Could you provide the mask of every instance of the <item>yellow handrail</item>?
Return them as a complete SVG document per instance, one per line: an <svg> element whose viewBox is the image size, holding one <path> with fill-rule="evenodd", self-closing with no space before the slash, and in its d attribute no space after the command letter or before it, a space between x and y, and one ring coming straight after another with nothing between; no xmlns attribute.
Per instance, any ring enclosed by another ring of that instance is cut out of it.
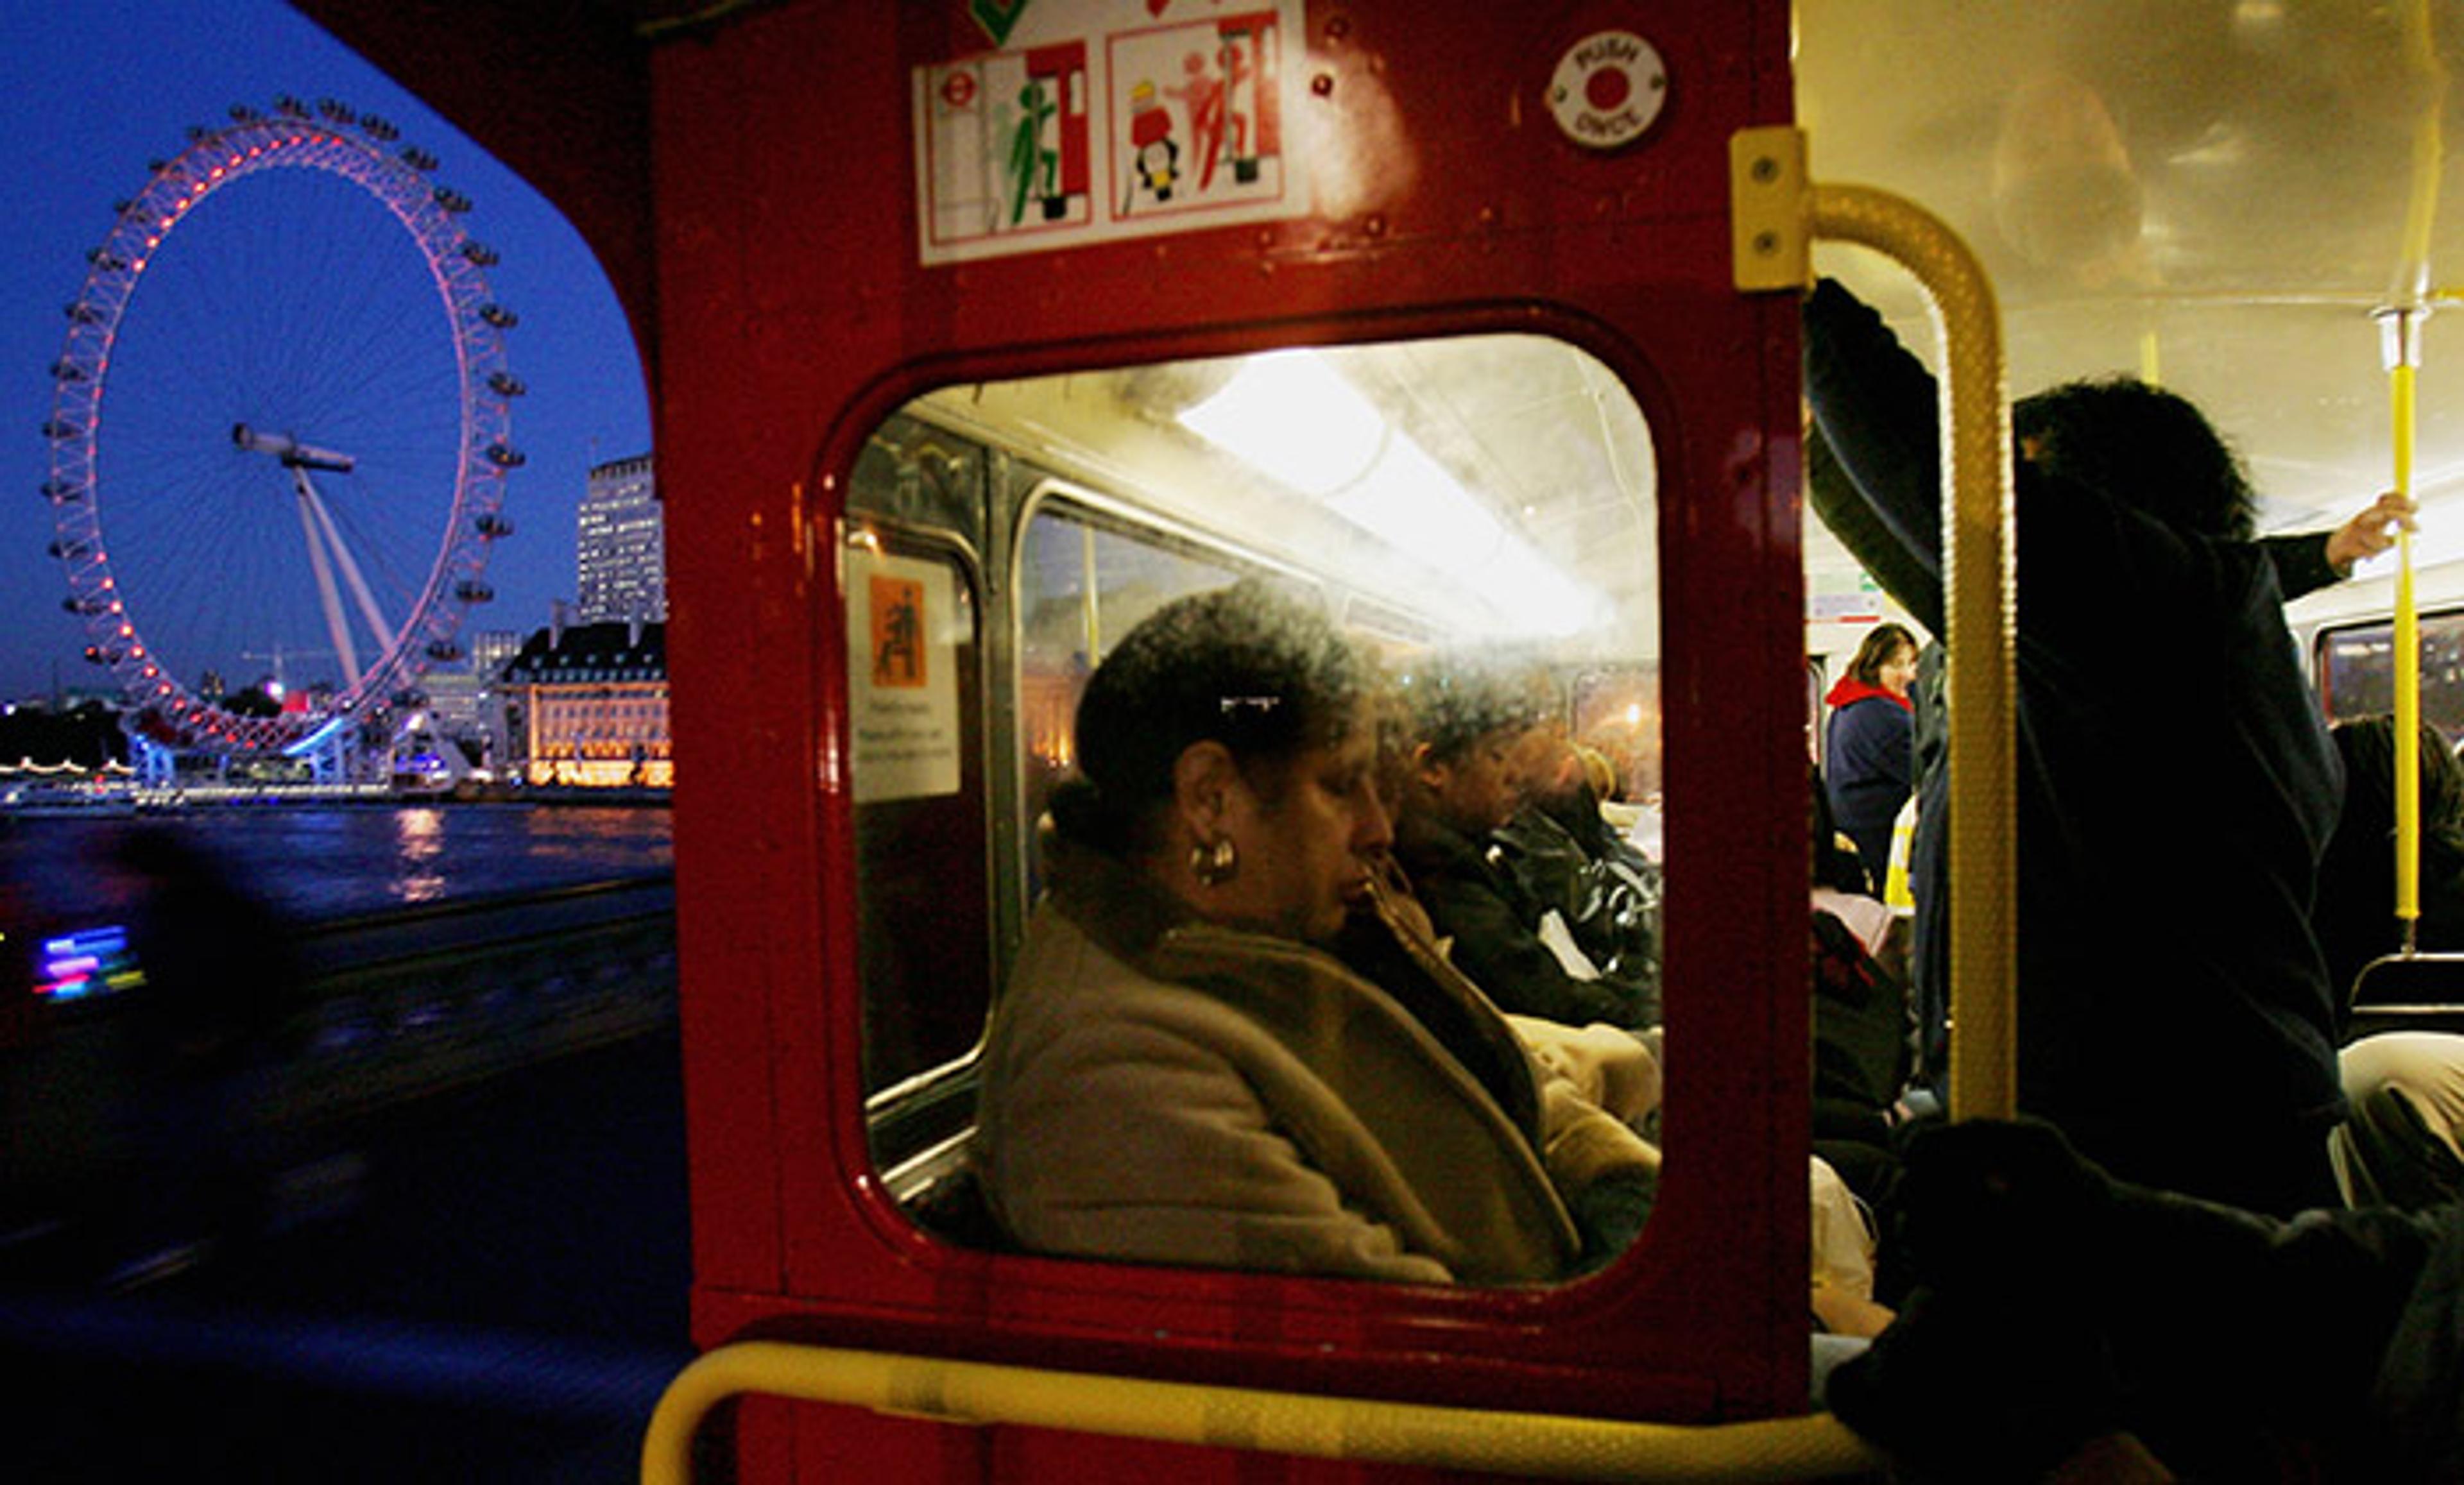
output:
<svg viewBox="0 0 2464 1485"><path fill-rule="evenodd" d="M1882 1468L1880 1455L1828 1414L1711 1426L1662 1425L1312 1396L756 1341L715 1347L678 1374L653 1413L643 1450L643 1485L688 1485L693 1436L703 1416L725 1398L754 1393L954 1424L1023 1426L1316 1458L1480 1471L1549 1479L1697 1482L1873 1476Z"/></svg>
<svg viewBox="0 0 2464 1485"><path fill-rule="evenodd" d="M1944 564L1950 802L1950 904L1951 1110L1956 1117L2010 1117L2015 1110L2015 544L2005 366L1996 300L1979 261L1950 228L1911 202L1869 187L1816 186L1810 197L1814 235L1869 246L1895 257L1928 290L1946 345Z"/></svg>
<svg viewBox="0 0 2464 1485"><path fill-rule="evenodd" d="M1981 265L1960 237L1937 217L1902 198L1868 187L1809 186L1802 130L1782 125L1738 131L1730 142L1735 278L1741 290L1805 289L1812 281L1810 241L1816 237L1855 243L1884 252L1908 269L1929 295L1946 345L1944 566L1951 800L1950 887L1952 1061L1951 1110L1959 1117L2009 1117L2015 1109L2015 544L2005 365L1996 300Z"/></svg>

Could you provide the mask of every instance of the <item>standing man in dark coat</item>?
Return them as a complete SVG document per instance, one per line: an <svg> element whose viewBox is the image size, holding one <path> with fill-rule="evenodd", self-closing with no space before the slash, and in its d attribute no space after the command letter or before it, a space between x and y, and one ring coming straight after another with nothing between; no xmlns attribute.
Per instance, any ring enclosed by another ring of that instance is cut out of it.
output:
<svg viewBox="0 0 2464 1485"><path fill-rule="evenodd" d="M2326 974L2307 922L2320 854L2333 825L2343 779L2280 613L2284 595L2272 558L2251 538L2253 496L2236 462L2193 406L2141 382L2079 383L2029 399L2014 411L2021 589L2018 628L2019 1106L2055 1122L2095 1159L2132 1179L2281 1214L2336 1201L2324 1136L2343 1115ZM1942 550L1935 382L1871 310L1827 280L1806 305L1808 392L1819 430L1903 561L1934 586L1925 608L1938 613ZM1948 884L1935 872L1918 911L1940 918ZM1920 819L1921 834L1943 829L1936 810Z"/></svg>

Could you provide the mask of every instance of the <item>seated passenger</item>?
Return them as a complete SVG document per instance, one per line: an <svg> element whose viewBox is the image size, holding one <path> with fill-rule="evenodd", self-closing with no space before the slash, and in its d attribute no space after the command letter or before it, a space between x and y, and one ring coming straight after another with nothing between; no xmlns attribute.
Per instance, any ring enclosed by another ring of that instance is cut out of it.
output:
<svg viewBox="0 0 2464 1485"><path fill-rule="evenodd" d="M1660 1022L1659 916L1661 870L1606 819L1585 758L1559 726L1545 723L1529 732L1515 761L1524 802L1494 837L1498 859L1529 904L1558 915L1574 946L1600 979L1627 993L1640 1025Z"/></svg>
<svg viewBox="0 0 2464 1485"><path fill-rule="evenodd" d="M1815 1152L1834 1166L1860 1197L1880 1208L1887 1205L1904 1130L1917 1116L1907 1097L1916 1073L1917 1023L1907 987L1883 957L1898 922L1883 904L1864 893L1866 879L1849 843L1834 830L1826 791L1817 773L1810 788L1813 827L1812 954L1814 1059L1813 1124Z"/></svg>
<svg viewBox="0 0 2464 1485"><path fill-rule="evenodd" d="M2339 1052L2343 1082L2353 1112L2331 1135L2330 1153L2347 1202L2354 1207L2386 1206L2417 1212L2464 1199L2464 1036L2435 1031L2398 1031L2365 1037Z"/></svg>
<svg viewBox="0 0 2464 1485"><path fill-rule="evenodd" d="M1541 1067L1489 1001L1426 945L1398 939L1384 963L1410 969L1375 985L1326 951L1352 919L1378 906L1372 858L1389 843L1388 818L1375 787L1377 740L1369 665L1319 615L1250 583L1169 603L1133 630L1091 676L1076 720L1080 775L1055 793L1048 882L987 1034L976 1153L987 1203L1011 1238L1035 1251L1084 1256L1395 1279L1506 1283L1560 1280L1616 1254L1646 1214L1658 1155L1632 1130Z"/></svg>
<svg viewBox="0 0 2464 1485"><path fill-rule="evenodd" d="M1551 905L1533 900L1505 864L1493 836L1523 803L1510 754L1532 724L1522 696L1496 675L1469 663L1450 662L1429 666L1413 676L1407 688L1411 732L1393 851L1440 934L1448 939L1452 961L1507 1011L1573 1025L1598 1021L1638 1031L1658 1022L1657 985L1607 979L1580 950L1561 916L1551 921Z"/></svg>
<svg viewBox="0 0 2464 1485"><path fill-rule="evenodd" d="M2395 914L2394 719L2384 714L2344 720L2330 729L2346 775L2343 809L2322 857L2312 918L2341 1011L2349 1009L2356 981L2365 965L2403 949L2403 928ZM2464 950L2464 769L2435 728L2423 723L2419 741L2419 910L2414 938L2422 950ZM2418 1002L2422 997L2409 991L2402 998Z"/></svg>

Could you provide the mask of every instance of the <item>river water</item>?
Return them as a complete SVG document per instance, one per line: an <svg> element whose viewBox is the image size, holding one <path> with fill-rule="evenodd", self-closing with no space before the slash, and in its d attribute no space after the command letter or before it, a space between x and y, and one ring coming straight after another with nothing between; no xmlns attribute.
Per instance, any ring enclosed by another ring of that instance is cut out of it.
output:
<svg viewBox="0 0 2464 1485"><path fill-rule="evenodd" d="M132 841L145 833L173 831L212 863L217 874L288 920L316 922L403 906L530 890L672 869L671 814L666 807L457 803L404 806L329 805L200 808L182 813L102 819L0 817L0 893L15 897L17 912L55 923L108 917L125 906L130 888L121 863Z"/></svg>

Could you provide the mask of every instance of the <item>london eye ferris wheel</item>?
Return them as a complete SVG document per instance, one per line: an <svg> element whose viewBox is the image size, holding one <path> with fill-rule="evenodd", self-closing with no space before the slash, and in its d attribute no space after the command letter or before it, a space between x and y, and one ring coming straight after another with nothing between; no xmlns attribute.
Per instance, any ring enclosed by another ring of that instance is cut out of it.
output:
<svg viewBox="0 0 2464 1485"><path fill-rule="evenodd" d="M485 273L497 254L463 228L472 201L432 178L438 162L385 120L327 99L312 106L285 97L267 111L234 106L227 126L194 129L178 157L155 163L143 191L121 205L68 316L46 435L57 557L93 661L115 676L142 734L164 746L222 753L302 752L349 728L380 732L393 714L418 703L421 671L460 655L455 634L469 608L494 597L484 576L489 547L513 529L501 512L508 473L523 462L510 438L510 405L522 392L504 353L516 316L489 294Z"/></svg>

